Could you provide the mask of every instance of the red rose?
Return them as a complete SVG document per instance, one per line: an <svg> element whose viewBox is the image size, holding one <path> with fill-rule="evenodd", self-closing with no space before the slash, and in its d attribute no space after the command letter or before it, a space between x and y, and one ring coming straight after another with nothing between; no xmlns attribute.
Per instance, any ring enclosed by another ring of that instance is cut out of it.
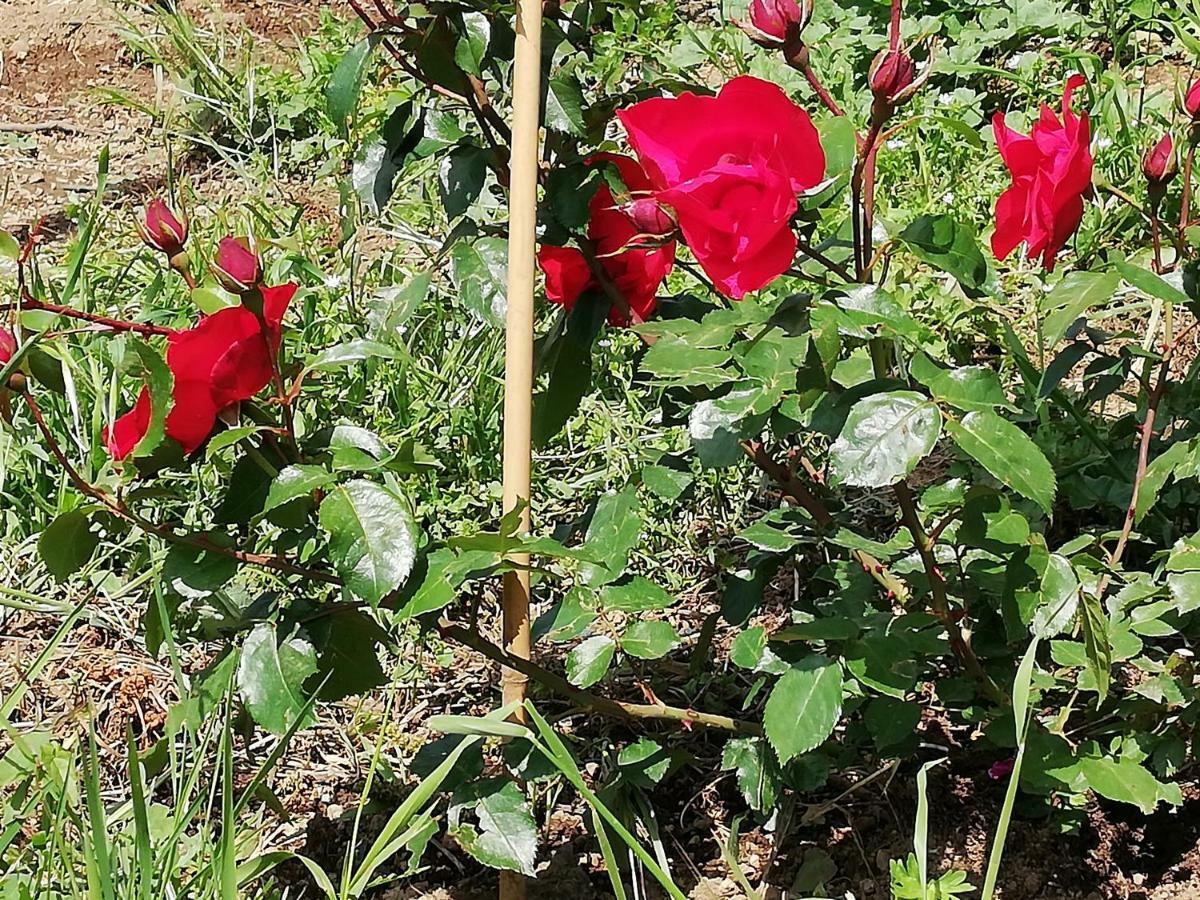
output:
<svg viewBox="0 0 1200 900"><path fill-rule="evenodd" d="M791 266L798 244L789 224L798 207L796 195L820 183L826 164L817 132L806 112L793 103L778 86L747 75L728 82L715 97L683 93L676 97L646 100L618 112L631 144L656 190L656 197L674 209L683 237L702 267L721 291L736 299L771 282Z"/></svg>
<svg viewBox="0 0 1200 900"><path fill-rule="evenodd" d="M1039 121L1034 124L1029 136L1022 135L1006 127L1003 113L997 112L993 120L993 129L999 151L1012 176L1013 185L999 197L996 207L996 228L992 238L992 247L997 258L1003 259L1024 241L1029 259L1041 257L1045 268L1052 271L1058 253L1081 223L1084 207L1083 198L1091 186L1093 162L1089 147L1090 137L1089 119L1086 113L1077 117L1069 110L1073 90L1086 83L1082 75L1073 75L1067 80L1062 99L1062 122L1047 105L1043 105Z"/></svg>
<svg viewBox="0 0 1200 900"><path fill-rule="evenodd" d="M11 360L17 349L17 344L13 334L4 328L0 327L0 367L4 366Z"/></svg>
<svg viewBox="0 0 1200 900"><path fill-rule="evenodd" d="M674 266L675 248L673 240L651 248L628 247L641 231L620 208L607 185L602 183L590 202L587 235L604 270L617 289L623 295L636 319L645 321L653 312L659 287ZM578 249L546 245L539 250L539 264L545 274L547 299L570 310L584 291L598 286L583 254ZM652 189L647 176L633 159L609 153L602 153L589 158L588 164L609 162L616 166L626 187L635 196L646 194ZM615 305L610 308L609 321L618 327L629 324L624 312Z"/></svg>
<svg viewBox="0 0 1200 900"><path fill-rule="evenodd" d="M142 219L138 221L137 225L140 236L147 245L170 256L174 256L181 251L187 240L188 230L186 219L181 222L166 203L160 199L154 199L148 206Z"/></svg>
<svg viewBox="0 0 1200 900"><path fill-rule="evenodd" d="M169 335L166 361L174 379L171 408L166 419L166 435L181 444L185 455L191 454L207 439L221 410L237 402L250 399L272 381L273 361L280 344L282 318L297 288L293 283L280 286L262 288L266 334L253 313L244 307L232 307L203 318L195 327ZM143 389L134 408L117 420L109 431L107 442L109 452L117 461L126 458L146 434L151 418L151 399L148 389Z"/></svg>
<svg viewBox="0 0 1200 900"><path fill-rule="evenodd" d="M1184 98L1184 108L1188 115L1194 120L1200 120L1200 79L1189 88Z"/></svg>

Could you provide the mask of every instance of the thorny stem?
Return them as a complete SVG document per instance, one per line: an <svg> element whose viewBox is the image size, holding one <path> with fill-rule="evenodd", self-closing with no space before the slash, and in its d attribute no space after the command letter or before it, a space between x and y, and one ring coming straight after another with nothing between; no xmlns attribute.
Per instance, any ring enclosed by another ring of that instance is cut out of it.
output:
<svg viewBox="0 0 1200 900"><path fill-rule="evenodd" d="M887 109L877 103L872 106L872 120L866 138L858 151L851 183L852 193L853 237L854 244L856 281L863 281L867 274L870 257L872 222L866 216L873 213L874 177L874 161L879 136L887 117ZM866 198L864 202L864 186L866 191Z"/></svg>
<svg viewBox="0 0 1200 900"><path fill-rule="evenodd" d="M475 631L442 618L435 627L442 636L465 646L504 666L515 670L590 711L611 717L626 720L647 719L676 721L687 727L697 725L721 729L749 735L760 735L762 731L760 724L721 715L700 712L693 709L671 706L664 703L638 704L612 700L575 687L562 677L530 661L512 654L481 636Z"/></svg>
<svg viewBox="0 0 1200 900"><path fill-rule="evenodd" d="M801 72L821 102L833 115L841 117L845 114L833 97L817 76L806 53L800 67Z"/></svg>
<svg viewBox="0 0 1200 900"><path fill-rule="evenodd" d="M1111 581L1113 573L1120 563L1129 541L1136 520L1140 489L1144 480L1149 461L1149 449L1154 433L1154 427L1159 406L1165 394L1168 383L1171 362L1176 351L1185 339L1200 325L1198 320L1182 331L1165 348L1157 381L1148 397L1146 413L1141 429L1137 464L1132 485L1132 493L1122 530L1106 561L1108 570L1099 582L1096 595L1101 601Z"/></svg>
<svg viewBox="0 0 1200 900"><path fill-rule="evenodd" d="M130 332L146 336L167 336L174 333L173 329L146 323L138 323L113 318L39 300L25 292L19 304L4 304L0 309L24 311L44 311L89 323L116 332Z"/></svg>
<svg viewBox="0 0 1200 900"><path fill-rule="evenodd" d="M833 516L826 507L794 474L788 467L773 458L760 441L745 441L741 444L744 453L762 472L774 480L790 501L806 510L823 530L834 524ZM889 598L894 598L902 603L907 599L908 591L903 582L895 576L874 556L862 550L852 550L851 555L874 580L887 590Z"/></svg>
<svg viewBox="0 0 1200 900"><path fill-rule="evenodd" d="M87 481L69 460L45 420L42 410L26 385L20 392L48 448L75 487L83 494L98 503L116 516L169 543L192 546L246 563L328 584L340 584L341 580L334 574L297 565L282 557L248 552L222 546L202 537L180 534L169 526L152 522L127 507L124 502Z"/></svg>
<svg viewBox="0 0 1200 900"><path fill-rule="evenodd" d="M921 523L912 494L906 482L902 480L893 486L893 492L898 504L903 522L910 532L926 573L931 593L931 610L946 631L952 652L966 671L978 681L992 700L1002 705L1008 704L1009 700L982 666L950 605L944 575L938 565L934 553L935 543L925 531Z"/></svg>

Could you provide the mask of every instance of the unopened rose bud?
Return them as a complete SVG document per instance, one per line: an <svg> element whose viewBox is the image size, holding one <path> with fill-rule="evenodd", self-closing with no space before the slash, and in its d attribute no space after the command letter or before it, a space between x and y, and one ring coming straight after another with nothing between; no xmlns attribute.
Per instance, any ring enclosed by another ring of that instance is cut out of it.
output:
<svg viewBox="0 0 1200 900"><path fill-rule="evenodd" d="M868 81L870 89L878 101L894 106L910 97L909 89L913 87L916 81L916 66L913 60L903 49L887 49L878 54L870 67Z"/></svg>
<svg viewBox="0 0 1200 900"><path fill-rule="evenodd" d="M665 208L651 197L641 197L633 200L621 208L641 235L666 239L677 231L677 224Z"/></svg>
<svg viewBox="0 0 1200 900"><path fill-rule="evenodd" d="M797 39L811 17L813 8L812 0L752 0L749 9L750 21L754 28L762 34L781 42L789 42Z"/></svg>
<svg viewBox="0 0 1200 900"><path fill-rule="evenodd" d="M24 393L27 388L28 382L26 376L20 372L14 372L9 376L8 385L9 389L15 393L20 394Z"/></svg>
<svg viewBox="0 0 1200 900"><path fill-rule="evenodd" d="M249 248L247 240L227 236L219 242L217 255L212 264L213 273L223 288L233 293L240 295L256 290L261 274L261 265L257 254Z"/></svg>
<svg viewBox="0 0 1200 900"><path fill-rule="evenodd" d="M1144 155L1142 167L1144 176L1152 183L1162 183L1169 182L1177 173L1177 162L1175 150L1171 134L1166 134Z"/></svg>
<svg viewBox="0 0 1200 900"><path fill-rule="evenodd" d="M150 247L172 257L181 252L188 236L188 227L186 215L181 221L162 199L154 199L148 206L142 218L137 223L138 232L144 242Z"/></svg>
<svg viewBox="0 0 1200 900"><path fill-rule="evenodd" d="M13 357L17 349L17 344L13 334L6 329L0 327L0 366L6 365Z"/></svg>
<svg viewBox="0 0 1200 900"><path fill-rule="evenodd" d="M1194 122L1200 122L1200 79L1193 84L1189 88L1182 98L1182 105L1185 112Z"/></svg>

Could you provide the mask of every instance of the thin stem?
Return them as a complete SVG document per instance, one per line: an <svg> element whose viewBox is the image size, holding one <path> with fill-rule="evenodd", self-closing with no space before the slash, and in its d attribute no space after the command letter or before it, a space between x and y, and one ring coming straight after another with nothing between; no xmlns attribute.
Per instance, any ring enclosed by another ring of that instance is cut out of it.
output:
<svg viewBox="0 0 1200 900"><path fill-rule="evenodd" d="M1183 233L1190 224L1190 207L1192 187L1192 181L1196 150L1196 136L1193 129L1193 134L1189 135L1189 144L1183 168L1183 183L1180 216L1179 239L1183 239Z"/></svg>
<svg viewBox="0 0 1200 900"><path fill-rule="evenodd" d="M879 135L886 120L885 112L876 103L872 110L872 121L866 137L857 154L851 183L852 195L853 234L855 258L855 280L862 282L867 272L867 264L870 257L867 244L871 223L865 220L863 212L863 199L864 183L868 169L873 173L872 160Z"/></svg>
<svg viewBox="0 0 1200 900"><path fill-rule="evenodd" d="M744 441L741 445L744 453L762 472L772 478L790 500L808 512L823 531L835 524L834 518L825 505L803 483L796 479L791 469L773 458L760 441ZM874 580L887 590L889 598L896 598L902 603L907 599L908 591L903 582L895 576L874 556L862 550L852 550L850 554Z"/></svg>
<svg viewBox="0 0 1200 900"><path fill-rule="evenodd" d="M798 247L801 253L822 265L827 269L840 277L847 283L851 283L855 280L844 266L831 259L802 238L797 237Z"/></svg>
<svg viewBox="0 0 1200 900"><path fill-rule="evenodd" d="M208 552L229 557L241 562L329 584L340 584L342 580L333 574L297 565L279 556L247 552L219 545L203 537L176 533L170 526L155 523L132 511L120 500L87 481L69 460L47 423L38 403L26 386L20 391L33 419L52 454L76 489L120 518L169 543L193 546Z"/></svg>
<svg viewBox="0 0 1200 900"><path fill-rule="evenodd" d="M999 688L985 670L973 650L955 615L950 608L944 575L938 565L933 551L934 543L922 526L913 497L906 481L902 480L893 486L893 493L897 500L903 522L909 530L925 570L931 593L931 610L946 631L952 652L966 671L980 683L988 695L995 701L1003 705L1009 702L1007 697Z"/></svg>
<svg viewBox="0 0 1200 900"><path fill-rule="evenodd" d="M799 67L801 72L820 101L833 115L840 117L846 115L828 90L818 78L813 68L806 52Z"/></svg>
<svg viewBox="0 0 1200 900"><path fill-rule="evenodd" d="M575 687L564 678L487 640L475 631L442 618L435 627L443 637L461 644L506 667L519 672L557 694L567 698L586 710L615 718L629 720L646 719L676 721L688 727L698 725L752 735L760 735L762 731L760 724L721 715L700 712L693 709L671 706L664 703L638 704L612 700Z"/></svg>
<svg viewBox="0 0 1200 900"><path fill-rule="evenodd" d="M1 310L36 311L44 311L86 322L116 332L130 332L146 336L167 336L174 333L173 329L146 323L138 323L87 312L70 307L39 300L26 293L19 304L8 304L0 305Z"/></svg>

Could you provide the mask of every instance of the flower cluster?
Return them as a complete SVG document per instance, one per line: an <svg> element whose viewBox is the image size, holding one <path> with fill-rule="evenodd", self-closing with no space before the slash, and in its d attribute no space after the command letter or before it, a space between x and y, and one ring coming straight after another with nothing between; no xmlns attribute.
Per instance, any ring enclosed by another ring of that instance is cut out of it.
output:
<svg viewBox="0 0 1200 900"><path fill-rule="evenodd" d="M225 238L220 244L213 269L225 285L234 289L243 296L243 304L203 317L194 327L169 334L166 361L173 378L172 398L165 424L166 436L179 443L185 454L191 454L207 440L221 411L250 399L270 383L276 371L282 319L298 288L295 284L268 286L261 284L261 269L257 256L237 239ZM148 387L143 389L134 407L114 422L107 435L107 448L114 459L123 460L131 454L148 432L152 416L152 398Z"/></svg>

